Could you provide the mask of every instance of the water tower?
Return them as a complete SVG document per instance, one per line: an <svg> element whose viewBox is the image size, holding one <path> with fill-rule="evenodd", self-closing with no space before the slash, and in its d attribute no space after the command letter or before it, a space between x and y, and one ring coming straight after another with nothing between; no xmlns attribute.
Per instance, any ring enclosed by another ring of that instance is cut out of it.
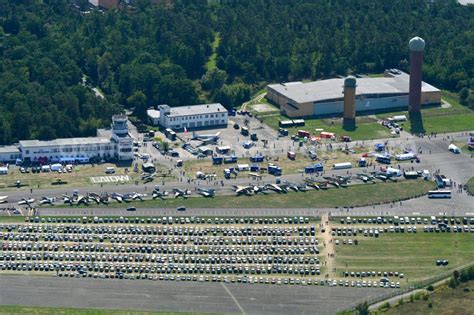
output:
<svg viewBox="0 0 474 315"><path fill-rule="evenodd" d="M422 74L423 53L425 46L425 42L422 38L418 37L414 37L409 41L410 55L410 69L409 92L409 104L408 109L410 113L420 113L421 105Z"/></svg>

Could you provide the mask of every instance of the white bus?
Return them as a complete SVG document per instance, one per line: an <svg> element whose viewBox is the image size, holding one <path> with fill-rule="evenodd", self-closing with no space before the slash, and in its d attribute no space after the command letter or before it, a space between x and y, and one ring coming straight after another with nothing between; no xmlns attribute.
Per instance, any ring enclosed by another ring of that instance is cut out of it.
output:
<svg viewBox="0 0 474 315"><path fill-rule="evenodd" d="M428 198L451 198L451 191L447 190L436 190L434 191L429 191L428 194Z"/></svg>

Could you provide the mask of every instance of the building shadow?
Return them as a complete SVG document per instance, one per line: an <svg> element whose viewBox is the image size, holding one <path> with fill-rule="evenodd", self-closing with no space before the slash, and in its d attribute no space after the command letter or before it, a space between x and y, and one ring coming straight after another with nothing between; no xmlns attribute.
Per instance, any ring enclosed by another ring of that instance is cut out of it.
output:
<svg viewBox="0 0 474 315"><path fill-rule="evenodd" d="M410 126L410 132L413 134L424 134L426 130L425 129L423 123L422 116L421 112L409 112Z"/></svg>
<svg viewBox="0 0 474 315"><path fill-rule="evenodd" d="M355 120L350 120L348 121L343 121L343 127L342 125L343 130L350 132L352 132L356 130L357 129L356 122Z"/></svg>

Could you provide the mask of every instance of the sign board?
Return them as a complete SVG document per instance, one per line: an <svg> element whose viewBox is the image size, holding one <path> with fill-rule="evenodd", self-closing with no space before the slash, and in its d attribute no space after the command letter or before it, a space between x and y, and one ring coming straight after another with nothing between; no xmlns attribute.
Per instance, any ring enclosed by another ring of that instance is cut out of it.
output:
<svg viewBox="0 0 474 315"><path fill-rule="evenodd" d="M128 175L116 175L112 176L106 176L90 177L91 182L95 184L108 183L113 183L129 181L130 179Z"/></svg>

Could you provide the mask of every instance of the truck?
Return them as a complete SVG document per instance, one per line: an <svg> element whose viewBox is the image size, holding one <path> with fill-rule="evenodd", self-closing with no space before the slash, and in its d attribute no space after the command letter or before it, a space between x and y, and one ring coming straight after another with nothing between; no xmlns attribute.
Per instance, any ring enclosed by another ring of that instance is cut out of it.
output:
<svg viewBox="0 0 474 315"><path fill-rule="evenodd" d="M349 162L344 162L340 163L337 163L333 164L333 169L348 169L352 168L352 164Z"/></svg>
<svg viewBox="0 0 474 315"><path fill-rule="evenodd" d="M213 165L219 165L223 163L224 159L225 158L221 157L214 156L213 158L212 156L212 161Z"/></svg>
<svg viewBox="0 0 474 315"><path fill-rule="evenodd" d="M449 151L455 154L459 154L461 152L459 148L460 147L455 146L457 145L451 144L448 147Z"/></svg>
<svg viewBox="0 0 474 315"><path fill-rule="evenodd" d="M277 176L281 176L282 175L282 171L281 167L277 166L273 164L269 164L268 167L268 173L271 175Z"/></svg>
<svg viewBox="0 0 474 315"><path fill-rule="evenodd" d="M288 136L289 133L288 130L280 127L278 130L279 134L282 136Z"/></svg>
<svg viewBox="0 0 474 315"><path fill-rule="evenodd" d="M297 133L299 137L305 137L309 138L310 137L310 133L308 131L302 130L298 130L298 132Z"/></svg>

